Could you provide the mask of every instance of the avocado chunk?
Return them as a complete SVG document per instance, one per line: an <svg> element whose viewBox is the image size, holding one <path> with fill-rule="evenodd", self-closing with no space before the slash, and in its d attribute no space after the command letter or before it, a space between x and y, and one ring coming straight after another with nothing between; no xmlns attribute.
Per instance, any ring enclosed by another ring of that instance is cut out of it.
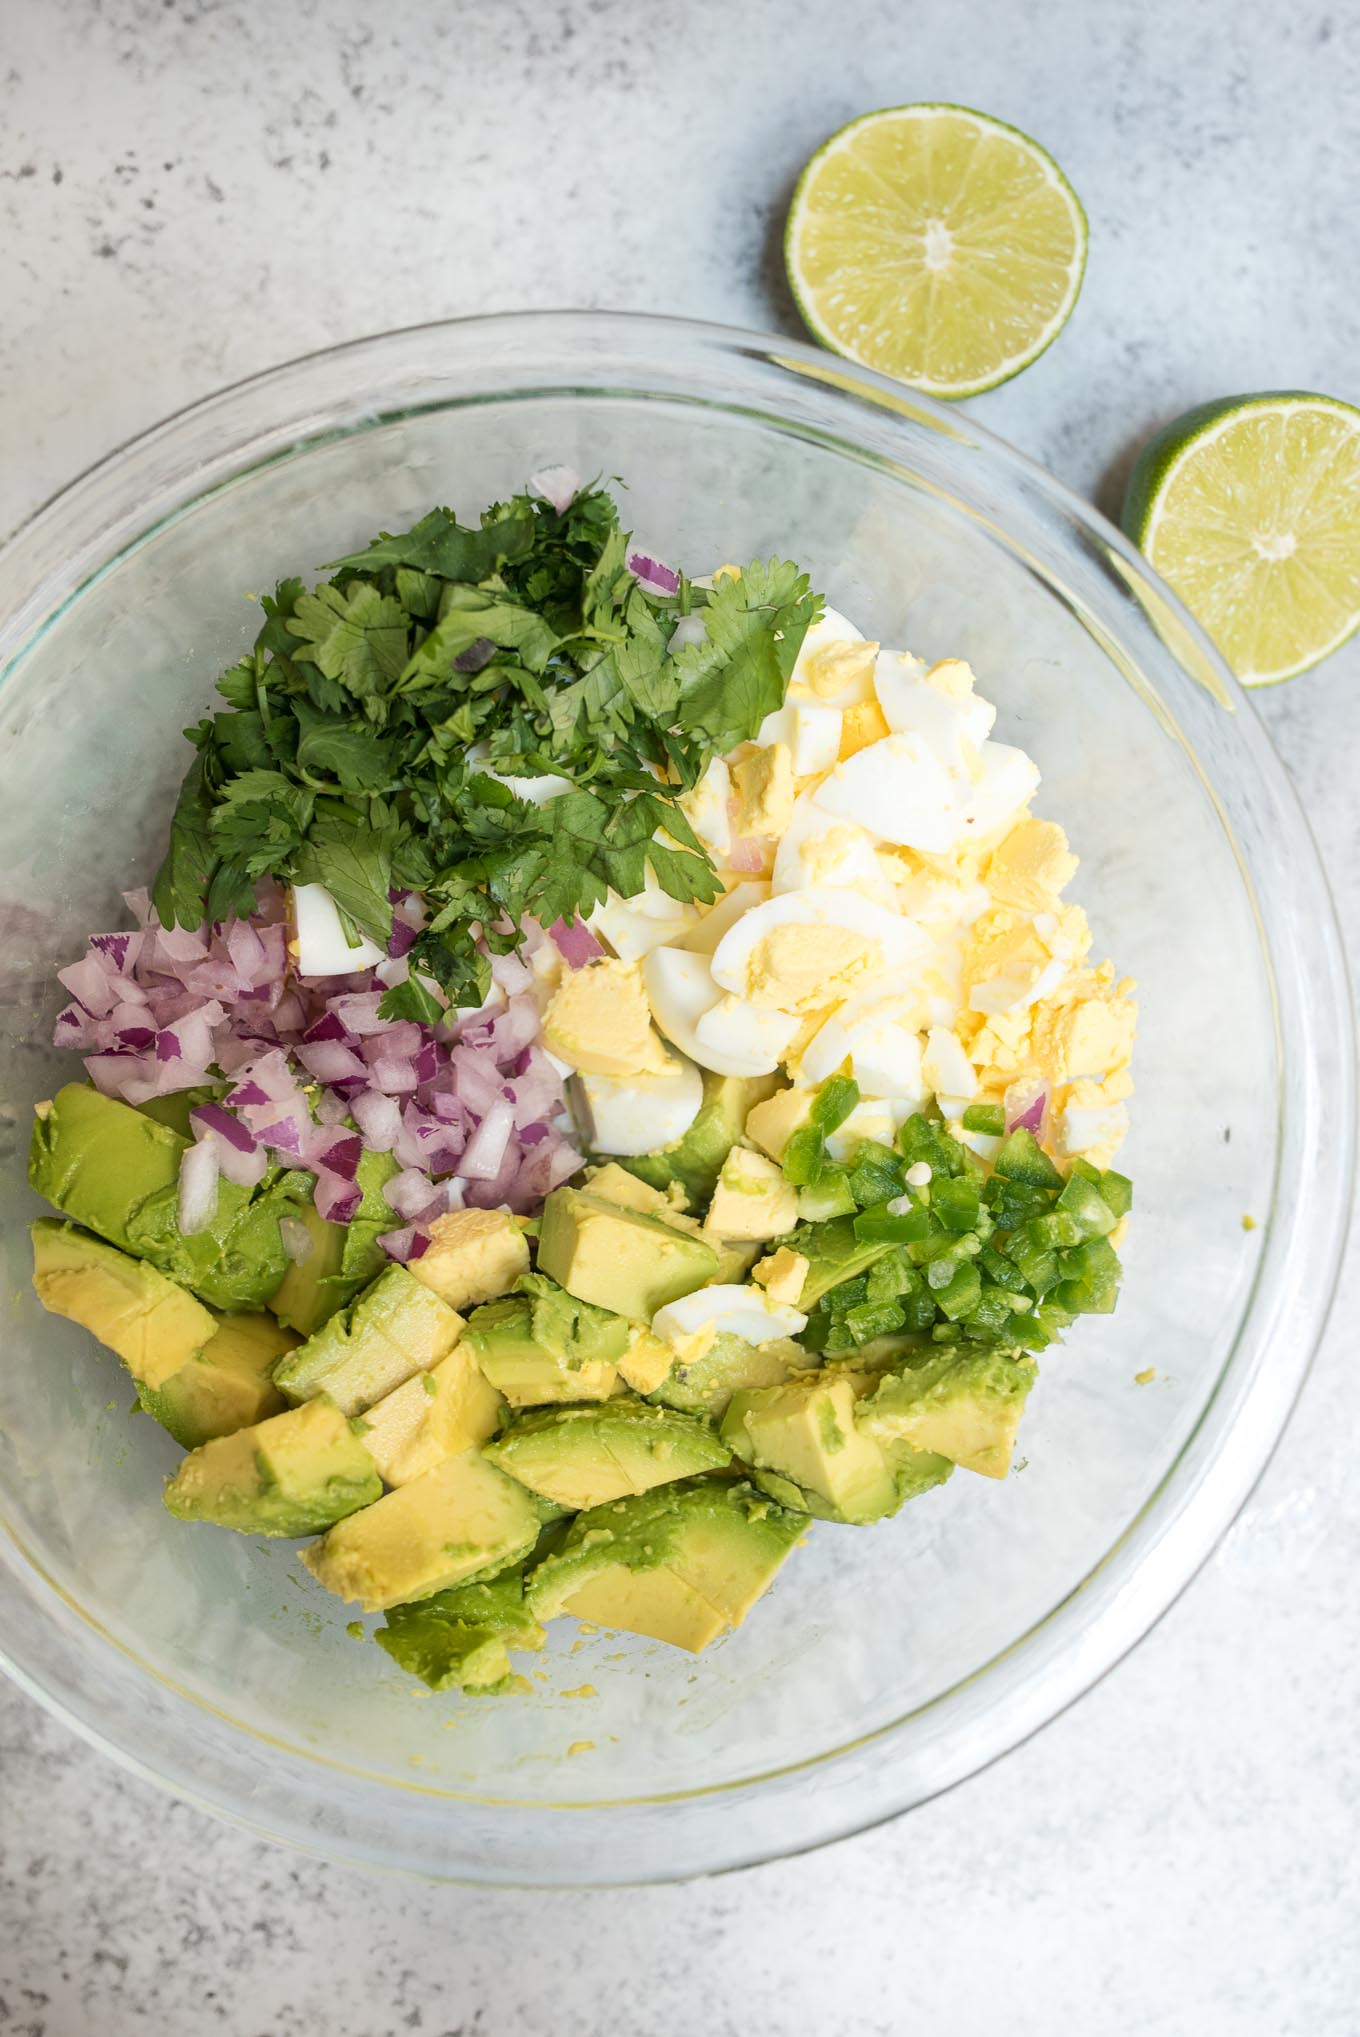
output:
<svg viewBox="0 0 1360 2037"><path fill-rule="evenodd" d="M906 1499L950 1476L951 1462L895 1443L886 1448L856 1426L856 1407L871 1378L841 1368L834 1373L813 1372L774 1387L739 1393L733 1398L720 1430L724 1444L754 1470L757 1481L785 1504L821 1518L864 1525L896 1512Z"/></svg>
<svg viewBox="0 0 1360 2037"><path fill-rule="evenodd" d="M196 1448L186 1456L165 1489L164 1504L180 1519L206 1521L242 1532L289 1538L312 1534L377 1500L382 1488L378 1473L345 1417L331 1402L316 1400Z"/></svg>
<svg viewBox="0 0 1360 2037"><path fill-rule="evenodd" d="M922 1362L888 1374L861 1408L857 1418L863 1433L881 1443L898 1442L945 1457L964 1468L999 1480L1009 1472L1016 1432L1035 1373L1033 1360L985 1347L973 1353L960 1353L956 1347L945 1347Z"/></svg>
<svg viewBox="0 0 1360 2037"><path fill-rule="evenodd" d="M45 1308L80 1324L116 1353L140 1386L159 1387L181 1370L212 1338L218 1322L208 1308L145 1261L136 1259L72 1224L42 1218L30 1226L34 1253L34 1286Z"/></svg>
<svg viewBox="0 0 1360 2037"><path fill-rule="evenodd" d="M683 1135L671 1145L646 1156L625 1159L620 1165L643 1181L663 1191L673 1184L682 1189L691 1210L703 1208L710 1201L724 1160L741 1135L748 1111L773 1093L779 1082L776 1076L749 1078L704 1073L701 1109Z"/></svg>
<svg viewBox="0 0 1360 2037"><path fill-rule="evenodd" d="M540 1509L528 1491L473 1450L450 1459L342 1521L302 1555L304 1563L327 1589L371 1612L425 1598L458 1585L490 1577L520 1561L536 1544L542 1522Z"/></svg>
<svg viewBox="0 0 1360 2037"><path fill-rule="evenodd" d="M765 1242L792 1232L798 1220L798 1191L786 1181L779 1166L766 1156L735 1144L723 1163L704 1224L705 1233L724 1240Z"/></svg>
<svg viewBox="0 0 1360 2037"><path fill-rule="evenodd" d="M297 1403L324 1393L349 1417L370 1407L418 1371L432 1368L453 1349L463 1331L462 1319L402 1266L390 1265L354 1302L331 1318L276 1369L275 1382L287 1400Z"/></svg>
<svg viewBox="0 0 1360 2037"><path fill-rule="evenodd" d="M778 1385L794 1371L816 1364L816 1360L792 1339L773 1339L758 1347L731 1333L718 1332L694 1359L677 1358L670 1372L652 1394L653 1401L681 1410L700 1413L717 1420L724 1414L735 1392Z"/></svg>
<svg viewBox="0 0 1360 2037"><path fill-rule="evenodd" d="M506 1403L486 1379L465 1342L456 1346L437 1366L417 1373L367 1410L356 1426L386 1485L394 1487L406 1484L446 1459L478 1446L496 1433Z"/></svg>
<svg viewBox="0 0 1360 2037"><path fill-rule="evenodd" d="M305 1173L270 1171L259 1186L248 1191L220 1178L214 1217L205 1229L189 1237L180 1231L177 1217L179 1164L189 1142L155 1119L86 1085L69 1084L37 1112L29 1153L29 1184L68 1217L123 1250L145 1260L214 1307L237 1311L263 1307L285 1276L288 1264L278 1220L295 1212L309 1180Z"/></svg>
<svg viewBox="0 0 1360 2037"><path fill-rule="evenodd" d="M462 1311L506 1293L520 1275L529 1272L529 1248L522 1228L507 1211L466 1209L438 1218L430 1229L430 1242L424 1253L409 1263L412 1274L453 1308Z"/></svg>
<svg viewBox="0 0 1360 2037"><path fill-rule="evenodd" d="M561 1549L536 1565L529 1577L528 1602L541 1620L566 1613L601 1625L636 1632L697 1653L722 1632L737 1627L771 1582L806 1527L806 1517L784 1510L748 1483L702 1478L671 1484L582 1513L573 1521Z"/></svg>
<svg viewBox="0 0 1360 2037"><path fill-rule="evenodd" d="M259 1423L283 1411L286 1405L273 1380L274 1365L298 1344L296 1335L263 1312L219 1317L214 1335L195 1357L157 1388L139 1382L138 1394L141 1405L186 1451Z"/></svg>
<svg viewBox="0 0 1360 2037"><path fill-rule="evenodd" d="M617 1362L628 1349L633 1329L622 1317L580 1301L542 1273L520 1275L514 1293L476 1308L468 1320L466 1344L491 1386L515 1408L551 1402L607 1399L617 1387Z"/></svg>
<svg viewBox="0 0 1360 2037"><path fill-rule="evenodd" d="M685 1217L683 1211L684 1196L674 1183L666 1190L653 1187L628 1171L615 1160L590 1168L582 1185L590 1193L618 1206L655 1215L691 1231L699 1229L698 1219Z"/></svg>
<svg viewBox="0 0 1360 2037"><path fill-rule="evenodd" d="M631 1399L615 1399L601 1405L540 1409L517 1418L482 1454L540 1496L572 1511L589 1509L630 1494L640 1494L666 1483L728 1466L730 1454L707 1423L690 1415Z"/></svg>
<svg viewBox="0 0 1360 2037"><path fill-rule="evenodd" d="M525 1602L523 1568L505 1572L490 1581L458 1586L418 1602L392 1607L374 1638L400 1667L437 1692L459 1689L475 1695L495 1695L526 1686L513 1674L508 1650L540 1652L547 1637Z"/></svg>
<svg viewBox="0 0 1360 2037"><path fill-rule="evenodd" d="M713 1279L718 1267L718 1253L709 1243L659 1216L622 1207L588 1191L565 1186L552 1191L544 1204L538 1250L538 1268L577 1298L633 1320L649 1320L659 1308Z"/></svg>
<svg viewBox="0 0 1360 2037"><path fill-rule="evenodd" d="M381 1191L399 1167L392 1154L364 1149L354 1178L362 1193L358 1211L349 1225L337 1225L323 1218L309 1199L294 1212L311 1237L312 1249L302 1261L289 1263L284 1279L268 1303L276 1317L307 1339L375 1278L389 1262L377 1240L380 1235L397 1227L398 1220Z"/></svg>

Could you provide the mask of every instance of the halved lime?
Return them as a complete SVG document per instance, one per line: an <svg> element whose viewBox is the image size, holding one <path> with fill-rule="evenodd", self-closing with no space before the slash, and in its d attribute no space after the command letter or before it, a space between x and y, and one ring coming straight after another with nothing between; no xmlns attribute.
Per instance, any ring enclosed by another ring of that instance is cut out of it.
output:
<svg viewBox="0 0 1360 2037"><path fill-rule="evenodd" d="M1360 411L1335 399L1300 392L1275 392L1208 403L1188 412L1160 433L1141 454L1130 479L1122 519L1126 530L1211 636L1244 686L1261 685L1293 677L1333 651L1360 626Z"/></svg>
<svg viewBox="0 0 1360 2037"><path fill-rule="evenodd" d="M795 190L785 232L785 262L793 294L810 329L826 347L937 396L959 398L987 389L1021 371L1047 347L1069 317L1081 285L1087 245L1086 216L1069 184L1049 155L1021 132L968 108L930 102L870 113L839 131L807 162Z"/></svg>

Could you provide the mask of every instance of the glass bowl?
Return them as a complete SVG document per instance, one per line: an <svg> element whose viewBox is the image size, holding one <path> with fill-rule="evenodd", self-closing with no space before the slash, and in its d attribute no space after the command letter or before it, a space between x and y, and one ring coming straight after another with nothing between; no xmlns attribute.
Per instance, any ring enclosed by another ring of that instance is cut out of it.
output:
<svg viewBox="0 0 1360 2037"><path fill-rule="evenodd" d="M1352 1167L1350 1005L1326 885L1304 821L1256 719L1203 638L1114 529L969 419L796 343L676 322L585 314L493 318L400 332L313 356L211 398L113 455L42 510L0 555L0 1232L5 1320L0 1395L0 1648L21 1683L93 1741L180 1794L267 1834L354 1861L487 1882L570 1886L680 1877L788 1854L891 1817L978 1769L1053 1717L1148 1631L1240 1507L1276 1442L1321 1331L1338 1260ZM1141 985L1134 1130L1125 1153L1138 1198L1119 1313L1087 1319L1046 1360L1022 1433L1023 1464L1005 1485L963 1475L872 1531L819 1526L743 1629L697 1660L630 1637L555 1628L524 1699L434 1698L404 1680L299 1567L294 1549L173 1522L158 1503L174 1447L131 1403L118 1363L31 1294L22 1162L33 1103L77 1070L48 1046L56 968L119 916L119 890L150 877L187 750L180 736L254 632L248 596L448 502L471 514L551 462L626 481L625 514L646 549L696 569L775 552L801 560L832 602L883 642L965 657L1045 776L1038 810L1063 820L1084 862L1077 889L1105 953Z"/></svg>

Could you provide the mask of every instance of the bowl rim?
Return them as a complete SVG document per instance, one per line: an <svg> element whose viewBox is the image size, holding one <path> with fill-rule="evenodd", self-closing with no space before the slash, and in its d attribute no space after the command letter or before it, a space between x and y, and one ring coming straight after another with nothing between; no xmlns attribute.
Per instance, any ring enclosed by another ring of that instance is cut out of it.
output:
<svg viewBox="0 0 1360 2037"><path fill-rule="evenodd" d="M1336 1051L1326 1087L1329 1126L1345 1128L1332 1157L1332 1201L1312 1230L1307 1275L1276 1301L1275 1317L1292 1298L1296 1333L1234 1384L1238 1404L1214 1440L1203 1433L1233 1369L1236 1343L1182 1447L1124 1533L1062 1603L964 1682L931 1698L925 1710L984 1682L998 1661L1026 1653L1029 1671L978 1750L920 1790L824 1824L800 1841L733 1848L700 1872L723 1871L813 1848L886 1821L964 1780L1031 1736L1101 1679L1155 1625L1197 1573L1252 1492L1278 1444L1324 1329L1339 1279L1354 1176L1353 1016L1340 937L1322 866L1297 797L1247 698L1179 600L1117 529L1035 461L965 413L801 341L720 324L643 313L546 310L428 321L316 349L214 390L120 443L46 498L0 544L0 679L56 616L130 549L191 503L271 462L382 421L379 410L337 430L304 412L243 439L230 431L234 411L326 367L471 334L493 346L496 333L541 334L545 354L564 343L626 335L633 344L703 345L748 355L833 389L852 403L965 441L978 458L1006 468L1100 545L1132 587L1145 590L1175 622L1177 645L1166 645L1173 664L1232 710L1259 778L1317 881L1315 922L1295 930L1314 1000L1332 1029ZM53 1713L131 1771L253 1831L335 1858L400 1867L411 1863L349 1837L320 1843L299 1819L246 1817L229 1791L213 1788L123 1743L12 1656L7 1639L0 1642L0 1666ZM148 521L140 510L116 514L103 495L214 424L220 429L219 475L202 486L203 460L155 476L161 494L182 486L193 491ZM25 1571L122 1655L130 1652L60 1590L0 1522ZM797 1765L820 1771L901 1731L919 1711ZM1073 1605L1120 1555L1127 1571L1114 1594L1074 1628ZM790 1772L783 1769L678 1793L684 1803L760 1789ZM558 1808L614 1813L660 1801L633 1797ZM1238 1333L1251 1324L1266 1258L1263 1252ZM407 1789L360 1770L361 1780L395 1798ZM417 1791L447 1802L489 1802L461 1791ZM313 1748L290 1750L332 1774L337 1765ZM697 1870L660 1864L642 1879L671 1879ZM583 385L552 375L533 385L558 392ZM476 1878L538 1887L548 1884L494 1873ZM1250 896L1253 877L1224 818ZM137 1669L163 1683L157 1671L132 1654ZM254 1729L233 1718L230 1726L247 1739ZM536 1814L550 1807L538 1798L522 1808ZM498 394L510 399L520 385L507 381ZM196 1707L206 1701L170 1685Z"/></svg>

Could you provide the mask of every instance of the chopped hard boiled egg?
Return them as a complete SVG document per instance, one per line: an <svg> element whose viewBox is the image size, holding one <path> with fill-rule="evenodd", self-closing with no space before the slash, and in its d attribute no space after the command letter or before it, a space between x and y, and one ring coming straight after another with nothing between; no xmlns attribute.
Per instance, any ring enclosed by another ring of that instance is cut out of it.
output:
<svg viewBox="0 0 1360 2037"><path fill-rule="evenodd" d="M672 1055L658 1073L620 1077L583 1073L577 1078L577 1101L587 1142L595 1151L625 1157L639 1156L672 1145L686 1133L702 1106L702 1077L694 1063L681 1055Z"/></svg>
<svg viewBox="0 0 1360 2037"><path fill-rule="evenodd" d="M790 822L795 796L794 773L790 749L783 741L777 741L767 747L758 748L731 768L731 777L735 801L734 824L737 834L744 837L766 837L781 835Z"/></svg>
<svg viewBox="0 0 1360 2037"><path fill-rule="evenodd" d="M782 893L818 886L852 888L878 904L895 906L893 882L879 860L874 835L856 823L826 811L811 790L800 794L776 853L772 879L773 892Z"/></svg>
<svg viewBox="0 0 1360 2037"><path fill-rule="evenodd" d="M790 755L793 774L799 779L828 771L838 759L841 744L843 717L840 710L814 700L789 697L783 707L768 715L760 727L756 740L762 746L785 745Z"/></svg>
<svg viewBox="0 0 1360 2037"><path fill-rule="evenodd" d="M768 881L754 879L739 882L707 911L696 915L694 924L680 934L671 934L667 944L696 954L711 955L724 934L745 913L769 897L772 888Z"/></svg>
<svg viewBox="0 0 1360 2037"><path fill-rule="evenodd" d="M679 804L695 833L706 845L720 864L725 863L731 851L731 830L730 807L732 787L728 765L723 759L714 757L692 789L681 798Z"/></svg>
<svg viewBox="0 0 1360 2037"><path fill-rule="evenodd" d="M652 1319L653 1332L679 1348L705 1331L733 1335L757 1345L780 1338L797 1336L806 1326L807 1316L798 1310L772 1302L760 1287L737 1284L714 1284L700 1288L662 1307Z"/></svg>
<svg viewBox="0 0 1360 2037"><path fill-rule="evenodd" d="M725 992L714 978L707 955L660 946L643 959L642 974L648 1000L661 1033L699 1065L719 1074L751 1077L775 1072L797 1029L797 1021L755 1007Z"/></svg>
<svg viewBox="0 0 1360 2037"><path fill-rule="evenodd" d="M791 685L805 687L818 701L841 710L873 696L873 662L879 646L867 640L843 614L827 605L819 621L807 630L792 672Z"/></svg>
<svg viewBox="0 0 1360 2037"><path fill-rule="evenodd" d="M890 731L918 735L946 765L966 771L992 730L996 713L994 706L974 692L971 669L961 660L947 659L931 667L905 653L881 651L875 663L874 685L879 705Z"/></svg>
<svg viewBox="0 0 1360 2037"><path fill-rule="evenodd" d="M905 968L922 955L927 944L921 935L898 915L846 888L817 887L776 895L743 916L720 941L712 959L712 973L717 984L763 1007L789 1012L811 1012L840 1001L877 975Z"/></svg>
<svg viewBox="0 0 1360 2037"><path fill-rule="evenodd" d="M297 974L306 977L340 976L372 967L384 959L383 951L361 934L357 936L357 944L351 942L334 899L324 886L316 883L293 886L291 903Z"/></svg>
<svg viewBox="0 0 1360 2037"><path fill-rule="evenodd" d="M908 999L869 991L847 1002L822 1026L800 1056L799 1073L804 1081L819 1084L846 1067L865 1097L910 1099L918 1107L932 1086L923 1077L922 1051Z"/></svg>
<svg viewBox="0 0 1360 2037"><path fill-rule="evenodd" d="M606 959L566 973L548 1005L543 1021L543 1043L548 1050L580 1072L620 1077L663 1073L668 1057L654 1028L641 976L635 964Z"/></svg>

